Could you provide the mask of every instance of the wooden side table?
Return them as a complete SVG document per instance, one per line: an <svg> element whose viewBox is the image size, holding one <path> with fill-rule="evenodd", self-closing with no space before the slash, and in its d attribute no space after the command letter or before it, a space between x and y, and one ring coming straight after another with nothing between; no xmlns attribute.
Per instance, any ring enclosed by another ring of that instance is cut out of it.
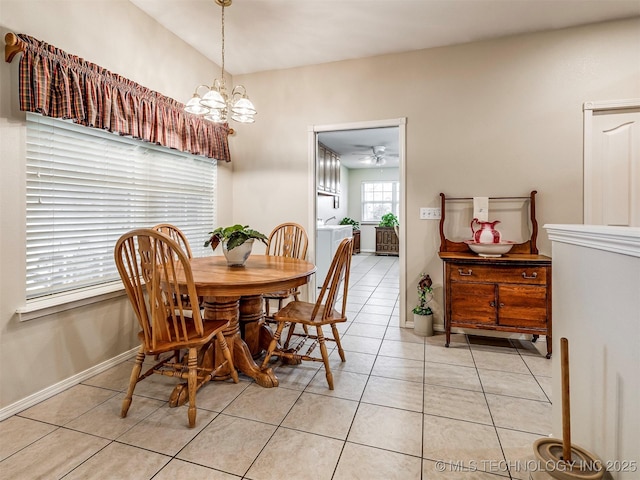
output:
<svg viewBox="0 0 640 480"><path fill-rule="evenodd" d="M441 192L441 215L439 230L441 240L439 254L444 264L444 286L446 347L450 342L451 327L533 334L533 342L542 334L547 336L547 358L551 358L552 346L552 322L551 295L552 263L550 257L539 255L536 243L538 227L535 204L537 191L533 190L528 196L514 197L489 197L490 200L515 200L528 202L531 228L529 238L521 243L514 244L509 253L497 258L485 257L473 253L465 242L455 241L445 238L446 200L472 202L474 197L448 198Z"/></svg>
<svg viewBox="0 0 640 480"><path fill-rule="evenodd" d="M440 252L440 257L444 263L445 323L446 342L444 346L449 346L452 327L533 334L534 341L540 335L546 335L547 345L547 358L551 357L552 341L551 281L551 258L542 255L520 254L507 255L497 258L484 258L471 253L454 253Z"/></svg>
<svg viewBox="0 0 640 480"><path fill-rule="evenodd" d="M353 254L359 254L360 252L360 240L361 234L360 230L354 230L353 233L353 237L354 241L353 246Z"/></svg>
<svg viewBox="0 0 640 480"><path fill-rule="evenodd" d="M399 240L393 227L376 227L376 255L390 255L399 256Z"/></svg>

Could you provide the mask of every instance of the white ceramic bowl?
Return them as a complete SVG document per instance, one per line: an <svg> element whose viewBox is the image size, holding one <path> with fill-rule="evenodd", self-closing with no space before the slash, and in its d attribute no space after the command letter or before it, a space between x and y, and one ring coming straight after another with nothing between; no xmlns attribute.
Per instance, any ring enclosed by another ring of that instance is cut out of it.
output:
<svg viewBox="0 0 640 480"><path fill-rule="evenodd" d="M471 240L465 242L469 247L472 251L483 257L499 257L509 252L513 246L515 242L486 243L477 243Z"/></svg>

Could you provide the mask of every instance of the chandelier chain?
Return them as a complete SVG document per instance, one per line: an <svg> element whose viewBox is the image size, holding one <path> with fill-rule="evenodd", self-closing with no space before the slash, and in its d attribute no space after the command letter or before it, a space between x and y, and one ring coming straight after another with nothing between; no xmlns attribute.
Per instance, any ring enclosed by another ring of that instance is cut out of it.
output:
<svg viewBox="0 0 640 480"><path fill-rule="evenodd" d="M196 115L202 115L205 120L221 123L225 123L230 119L242 123L254 123L256 112L255 106L249 99L244 85L237 85L227 91L225 83L225 7L232 5L232 0L215 0L215 2L222 7L221 18L221 78L215 78L211 86L203 85L197 86L192 97L185 106L185 112ZM206 89L206 93L201 97L199 92L201 88Z"/></svg>
<svg viewBox="0 0 640 480"><path fill-rule="evenodd" d="M222 60L221 62L222 74L221 78L224 82L225 60L225 5L223 1L222 6L222 17L221 26L222 46L221 50L222 54Z"/></svg>

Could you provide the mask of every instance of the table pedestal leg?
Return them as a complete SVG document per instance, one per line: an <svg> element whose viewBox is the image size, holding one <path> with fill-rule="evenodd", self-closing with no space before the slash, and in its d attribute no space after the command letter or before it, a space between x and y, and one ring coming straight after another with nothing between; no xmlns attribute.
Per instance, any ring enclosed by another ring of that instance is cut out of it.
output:
<svg viewBox="0 0 640 480"><path fill-rule="evenodd" d="M271 368L261 370L253 360L252 353L240 334L240 311L242 306L243 312L250 321L244 324L245 333L248 337L251 344L259 348L259 320L262 314L262 306L260 296L251 296L245 301L239 297L206 297L205 302L205 311L204 316L205 320L223 320L231 322L223 333L233 357L235 367L247 376L255 379L256 383L264 387L273 387L278 386L278 380ZM216 352L215 365L222 361L221 352ZM221 371L221 380L228 372ZM259 308L259 314L255 309Z"/></svg>
<svg viewBox="0 0 640 480"><path fill-rule="evenodd" d="M261 295L254 295L250 296L244 296L240 298L239 311L240 315L239 320L241 335L245 342L254 359L259 358L263 352L263 349L260 340L260 332L264 314L263 309L263 299Z"/></svg>

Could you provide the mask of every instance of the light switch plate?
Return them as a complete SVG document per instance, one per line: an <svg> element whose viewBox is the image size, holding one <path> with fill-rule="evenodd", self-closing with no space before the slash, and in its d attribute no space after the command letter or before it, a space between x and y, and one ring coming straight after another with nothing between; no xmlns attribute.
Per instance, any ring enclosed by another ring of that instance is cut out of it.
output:
<svg viewBox="0 0 640 480"><path fill-rule="evenodd" d="M420 210L420 219L427 220L439 220L441 217L441 208L431 208L421 207Z"/></svg>

